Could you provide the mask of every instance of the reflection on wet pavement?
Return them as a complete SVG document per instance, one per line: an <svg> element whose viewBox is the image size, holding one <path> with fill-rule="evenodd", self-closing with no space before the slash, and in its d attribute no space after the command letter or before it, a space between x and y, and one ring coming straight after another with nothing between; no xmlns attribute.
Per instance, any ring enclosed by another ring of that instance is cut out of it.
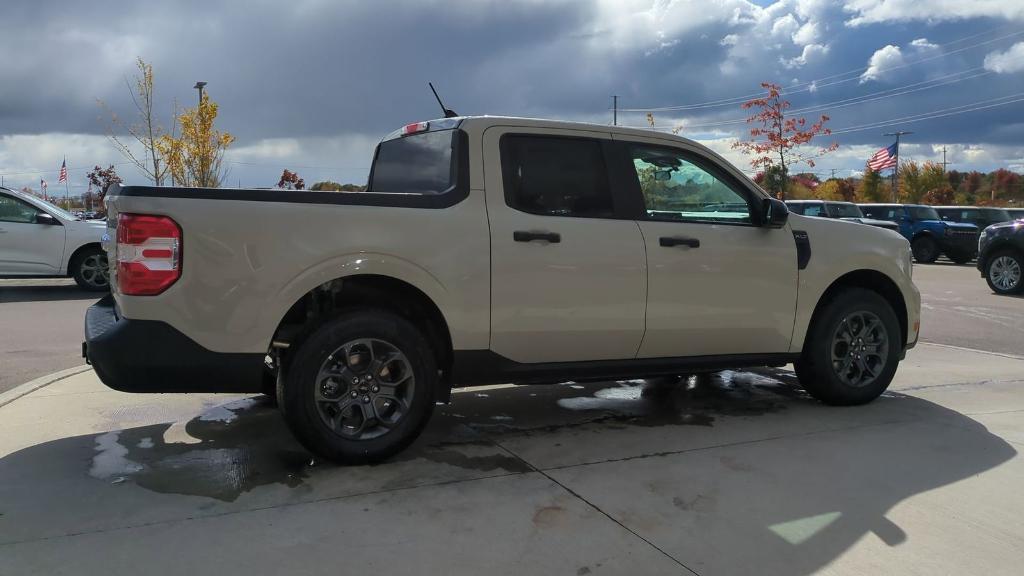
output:
<svg viewBox="0 0 1024 576"><path fill-rule="evenodd" d="M712 426L719 416L757 416L784 410L792 402L810 402L785 370L753 372L731 371L691 376L583 384L572 382L559 385L524 387L512 386L455 392L451 406L439 406L425 436L409 449L380 467L420 459L481 472L521 473L532 469L524 461L495 447L503 434L534 434L573 426L594 425L612 428L627 426ZM154 492L189 494L231 501L256 487L273 483L298 488L318 469L318 462L294 440L276 409L266 399L256 397L211 406L190 420L121 430L97 436L89 472L94 478L113 483L131 482ZM320 467L329 470L340 470L332 466Z"/></svg>

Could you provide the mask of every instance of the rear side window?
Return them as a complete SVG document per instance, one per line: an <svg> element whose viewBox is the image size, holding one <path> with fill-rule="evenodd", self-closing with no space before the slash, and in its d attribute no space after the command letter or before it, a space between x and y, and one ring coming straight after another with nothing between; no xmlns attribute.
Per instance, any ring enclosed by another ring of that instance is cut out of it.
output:
<svg viewBox="0 0 1024 576"><path fill-rule="evenodd" d="M456 130L443 130L396 138L382 142L378 147L367 192L415 193L422 194L442 194L453 188L456 178L453 149L456 142Z"/></svg>
<svg viewBox="0 0 1024 576"><path fill-rule="evenodd" d="M502 137L501 146L506 203L511 207L524 212L542 215L580 217L610 217L614 215L614 204L608 181L606 165L601 144L599 140L580 138L514 135Z"/></svg>
<svg viewBox="0 0 1024 576"><path fill-rule="evenodd" d="M898 221L902 216L902 207L882 206L869 206L867 207L863 207L863 212L867 217L881 220Z"/></svg>
<svg viewBox="0 0 1024 576"><path fill-rule="evenodd" d="M820 204L809 204L805 205L804 212L801 214L808 216L823 216L823 206Z"/></svg>

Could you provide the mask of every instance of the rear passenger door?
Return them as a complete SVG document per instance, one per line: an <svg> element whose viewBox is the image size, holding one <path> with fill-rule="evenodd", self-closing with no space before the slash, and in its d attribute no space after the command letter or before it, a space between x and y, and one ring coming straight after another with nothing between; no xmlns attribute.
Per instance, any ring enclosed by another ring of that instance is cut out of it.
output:
<svg viewBox="0 0 1024 576"><path fill-rule="evenodd" d="M609 133L496 126L486 130L483 137L487 207L491 236L491 351L521 363L623 359L634 358L643 335L646 294L646 263L643 238L635 221L621 216L622 204L608 172Z"/></svg>

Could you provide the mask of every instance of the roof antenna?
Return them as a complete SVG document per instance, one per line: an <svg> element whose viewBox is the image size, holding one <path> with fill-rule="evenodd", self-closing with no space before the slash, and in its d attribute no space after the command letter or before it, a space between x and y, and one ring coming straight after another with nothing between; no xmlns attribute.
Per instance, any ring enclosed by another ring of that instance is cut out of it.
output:
<svg viewBox="0 0 1024 576"><path fill-rule="evenodd" d="M442 102L436 90L433 86L431 82L427 82L434 95L438 103L442 109L445 118L449 118L458 117L458 114L451 110L446 108Z"/></svg>

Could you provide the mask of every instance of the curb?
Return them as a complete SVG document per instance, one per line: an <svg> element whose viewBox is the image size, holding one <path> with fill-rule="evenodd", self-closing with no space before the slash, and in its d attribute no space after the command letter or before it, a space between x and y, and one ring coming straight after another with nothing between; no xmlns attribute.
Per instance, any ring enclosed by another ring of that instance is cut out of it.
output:
<svg viewBox="0 0 1024 576"><path fill-rule="evenodd" d="M80 365L29 381L6 392L0 394L0 408L24 396L58 381L93 369L88 365Z"/></svg>

